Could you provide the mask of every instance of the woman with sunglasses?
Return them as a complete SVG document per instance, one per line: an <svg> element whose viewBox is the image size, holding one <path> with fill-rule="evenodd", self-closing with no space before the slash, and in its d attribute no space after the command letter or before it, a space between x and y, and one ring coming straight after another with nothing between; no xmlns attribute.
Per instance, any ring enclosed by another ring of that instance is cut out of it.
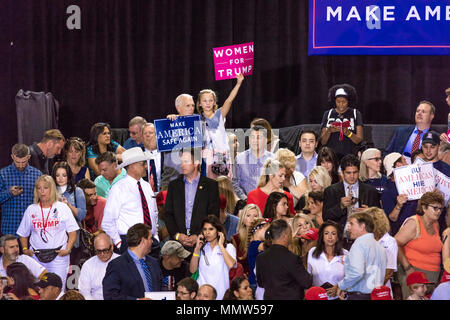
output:
<svg viewBox="0 0 450 320"><path fill-rule="evenodd" d="M70 137L64 146L64 159L69 165L74 176L74 183L77 184L80 180L85 179L90 179L90 173L86 165L86 147L84 141L77 137Z"/></svg>
<svg viewBox="0 0 450 320"><path fill-rule="evenodd" d="M76 232L79 228L71 211L67 205L62 202L58 201L56 185L52 177L48 175L42 175L36 181L34 187L34 204L29 205L24 214L17 233L20 237L20 242L23 249L23 253L33 258L50 272L56 273L62 280L64 285L68 274L70 261L69 256L76 240Z"/></svg>
<svg viewBox="0 0 450 320"><path fill-rule="evenodd" d="M381 169L383 161L381 151L375 148L369 148L362 153L360 161L360 167L359 176L360 180L376 188L378 191L381 200L381 195L385 188L386 184L388 180L387 176L386 176L381 173Z"/></svg>
<svg viewBox="0 0 450 320"><path fill-rule="evenodd" d="M190 263L190 272L195 273L198 269L198 277L197 281L199 285L208 284L213 286L217 291L217 300L222 300L226 290L230 287L229 272L236 264L236 248L230 243L226 244L226 233L218 217L214 215L209 215L202 221L202 233L197 237L197 241Z"/></svg>
<svg viewBox="0 0 450 320"><path fill-rule="evenodd" d="M441 254L443 247L440 236L438 220L444 207L444 197L437 191L425 193L420 199L417 208L417 215L408 218L395 236L398 246L398 260L400 264L398 271L399 278L402 288L403 300L409 296L408 287L406 283L406 277L414 271L420 271L425 273L427 278L431 282L430 287L432 290L438 282L441 269Z"/></svg>

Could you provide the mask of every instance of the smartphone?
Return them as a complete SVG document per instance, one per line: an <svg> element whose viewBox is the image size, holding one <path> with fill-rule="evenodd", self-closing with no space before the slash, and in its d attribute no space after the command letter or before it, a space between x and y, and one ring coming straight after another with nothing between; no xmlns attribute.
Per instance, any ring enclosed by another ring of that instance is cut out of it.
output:
<svg viewBox="0 0 450 320"><path fill-rule="evenodd" d="M328 282L326 282L320 286L326 290L333 287L333 285Z"/></svg>

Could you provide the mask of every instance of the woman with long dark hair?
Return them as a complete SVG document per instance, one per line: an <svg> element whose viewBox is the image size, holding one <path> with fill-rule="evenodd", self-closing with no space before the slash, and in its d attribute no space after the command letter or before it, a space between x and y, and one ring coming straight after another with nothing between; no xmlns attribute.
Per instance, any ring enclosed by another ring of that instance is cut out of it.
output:
<svg viewBox="0 0 450 320"><path fill-rule="evenodd" d="M263 217L273 220L280 219L287 219L287 222L289 222L290 215L289 214L288 198L286 194L281 192L272 192L267 199L263 214Z"/></svg>
<svg viewBox="0 0 450 320"><path fill-rule="evenodd" d="M230 242L227 245L226 232L218 217L214 215L208 215L202 222L202 233L197 237L197 241L190 263L190 272L195 273L198 269L198 277L197 281L199 285L208 284L212 285L217 291L217 300L222 300L225 292L230 287L229 274L229 270L233 268L236 264L236 249Z"/></svg>
<svg viewBox="0 0 450 320"><path fill-rule="evenodd" d="M69 207L77 221L80 222L86 217L86 203L84 193L82 189L75 186L74 179L71 169L68 163L64 161L53 164L52 177L56 183L58 196L60 201L64 203Z"/></svg>
<svg viewBox="0 0 450 320"><path fill-rule="evenodd" d="M331 148L327 147L323 147L319 150L318 154L317 161L316 165L324 167L328 172L331 178L331 184L338 183L341 179L338 172L339 168L339 165L337 157L335 153Z"/></svg>
<svg viewBox="0 0 450 320"><path fill-rule="evenodd" d="M248 281L247 278L240 276L241 277L237 277L231 282L230 287L226 292L224 296L223 300L254 300L253 297L252 290Z"/></svg>
<svg viewBox="0 0 450 320"><path fill-rule="evenodd" d="M307 271L313 276L313 286L323 286L326 290L338 284L337 283L344 278L344 256L348 254L347 250L343 249L343 233L339 224L331 220L327 220L320 226L318 238L316 247L311 248L308 254L307 263ZM327 291L329 298L335 296L335 292Z"/></svg>
<svg viewBox="0 0 450 320"><path fill-rule="evenodd" d="M32 298L34 300L39 300L38 288L34 284L34 278L29 270L23 263L19 262L15 262L6 267L6 273L8 282L8 286L10 289L7 294L10 299L16 300L20 300Z"/></svg>
<svg viewBox="0 0 450 320"><path fill-rule="evenodd" d="M125 150L120 144L115 141L111 139L111 128L109 124L105 123L96 123L91 127L90 134L90 139L88 144L87 153L88 163L92 180L94 180L96 176L100 175L100 172L98 166L95 162L95 160L99 155L104 153L108 151L114 152L116 156L118 163L122 161L121 155Z"/></svg>

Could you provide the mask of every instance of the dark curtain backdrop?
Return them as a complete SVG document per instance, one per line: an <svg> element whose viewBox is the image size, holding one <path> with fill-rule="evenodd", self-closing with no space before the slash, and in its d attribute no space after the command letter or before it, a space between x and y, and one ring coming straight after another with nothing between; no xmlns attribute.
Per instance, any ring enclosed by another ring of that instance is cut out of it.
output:
<svg viewBox="0 0 450 320"><path fill-rule="evenodd" d="M246 78L227 120L227 127L248 127L250 121L257 116L267 118L275 128L308 123L319 123L324 111L328 108L327 97L328 88L337 83L350 83L356 87L358 94L358 105L365 123L411 123L419 99L430 99L437 107L436 123L445 123L448 110L445 104L444 89L450 86L449 67L449 56L308 56L308 5L306 0L127 0L1 0L0 5L0 104L2 109L1 126L1 167L9 163L10 148L17 141L17 130L14 97L19 89L52 92L61 104L59 127L66 137L77 135L87 140L91 124L100 121L109 122L112 127L127 127L129 118L139 114L151 121L175 112L174 99L179 93L191 93L195 98L200 89L209 88L217 91L221 103L225 100L236 81L215 81L212 48L253 41L255 45L255 60L254 75ZM73 3L81 7L81 30L69 31L66 26L66 8Z"/></svg>

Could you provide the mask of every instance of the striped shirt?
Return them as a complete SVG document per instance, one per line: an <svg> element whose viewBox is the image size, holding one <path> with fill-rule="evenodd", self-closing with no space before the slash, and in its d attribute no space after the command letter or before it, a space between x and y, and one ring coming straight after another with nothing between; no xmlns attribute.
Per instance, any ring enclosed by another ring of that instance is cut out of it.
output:
<svg viewBox="0 0 450 320"><path fill-rule="evenodd" d="M0 170L0 190L1 220L1 232L3 235L7 234L11 234L15 235L27 207L33 203L34 184L38 177L42 175L41 171L29 165L22 171L17 170L14 163ZM10 192L10 187L17 186L23 187L24 190L22 194L18 196L13 196Z"/></svg>

